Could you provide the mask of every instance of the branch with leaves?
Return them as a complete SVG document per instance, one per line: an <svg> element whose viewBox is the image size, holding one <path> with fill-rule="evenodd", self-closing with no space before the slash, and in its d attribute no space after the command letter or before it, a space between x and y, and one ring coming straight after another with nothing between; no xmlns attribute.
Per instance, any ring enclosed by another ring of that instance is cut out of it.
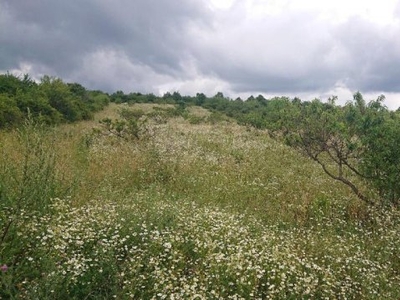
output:
<svg viewBox="0 0 400 300"><path fill-rule="evenodd" d="M384 97L380 97L375 101L371 101L367 106L360 93L356 93L353 101L342 107L336 106L332 100L326 103L316 100L295 105L298 109L293 111L291 115L286 115L286 125L289 129L285 129L284 133L287 143L318 163L326 174L348 186L361 200L370 205L387 202L392 205L399 205L400 191L400 154L397 149L400 144L400 116L396 113L390 113L382 104ZM367 183L370 188L377 191L381 199L371 199L366 196L367 190L361 191L359 187L361 182Z"/></svg>

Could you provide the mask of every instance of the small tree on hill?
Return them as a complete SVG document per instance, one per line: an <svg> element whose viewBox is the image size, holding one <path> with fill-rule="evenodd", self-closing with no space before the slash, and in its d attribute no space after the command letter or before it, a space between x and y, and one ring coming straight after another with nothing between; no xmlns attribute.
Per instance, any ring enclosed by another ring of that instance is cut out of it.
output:
<svg viewBox="0 0 400 300"><path fill-rule="evenodd" d="M353 101L342 108L334 105L334 99L325 104L316 99L310 103L304 103L296 110L291 110L291 114L285 116L288 129L285 133L287 143L297 149L318 163L330 177L341 182L351 188L354 193L363 201L373 206L379 202L384 202L394 205L399 205L400 193L400 153L398 149L400 142L400 119L397 114L391 114L383 104L384 96L379 97L376 101L372 101L367 105L360 93L356 93ZM365 182L379 193L382 201L376 201L367 196L366 191L360 189L360 182Z"/></svg>

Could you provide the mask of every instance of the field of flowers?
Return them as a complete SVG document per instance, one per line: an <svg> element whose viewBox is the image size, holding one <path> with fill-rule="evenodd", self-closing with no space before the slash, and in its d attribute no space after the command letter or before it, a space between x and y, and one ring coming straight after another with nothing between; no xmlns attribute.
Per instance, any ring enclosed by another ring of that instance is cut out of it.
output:
<svg viewBox="0 0 400 300"><path fill-rule="evenodd" d="M124 138L104 132L99 122L84 122L48 130L31 123L17 131L0 133L0 285L0 299L400 299L400 211L393 209L372 209L359 202L346 188L326 177L317 165L280 143L270 138L267 132L236 125L225 118L220 119L203 110L189 109L188 116L175 118L153 117L142 125L140 139ZM110 106L99 118L106 116L118 117L119 106ZM129 108L149 113L156 111L152 105L135 105Z"/></svg>

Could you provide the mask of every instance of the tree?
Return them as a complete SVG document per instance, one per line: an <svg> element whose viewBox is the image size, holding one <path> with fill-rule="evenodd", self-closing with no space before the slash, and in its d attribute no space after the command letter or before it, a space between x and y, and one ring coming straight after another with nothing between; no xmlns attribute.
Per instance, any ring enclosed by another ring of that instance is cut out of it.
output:
<svg viewBox="0 0 400 300"><path fill-rule="evenodd" d="M224 98L224 94L221 92L217 92L215 96L213 97L216 98Z"/></svg>
<svg viewBox="0 0 400 300"><path fill-rule="evenodd" d="M17 77L8 73L0 76L0 127L9 126L18 126L23 118L28 117L28 112L33 119L39 120L47 124L55 124L67 121L75 121L92 118L93 112L101 109L109 103L109 95L100 91L88 91L81 85L77 83L64 83L61 79L48 76L44 76L39 85L26 74L22 77Z"/></svg>
<svg viewBox="0 0 400 300"><path fill-rule="evenodd" d="M59 78L53 78L46 75L42 78L40 86L40 90L48 100L49 104L63 115L64 119L68 121L76 121L82 119L82 107L79 108L78 103L78 98L71 93L70 87L66 84Z"/></svg>
<svg viewBox="0 0 400 300"><path fill-rule="evenodd" d="M329 104L325 104L316 98L308 105L302 106L296 115L292 116L292 120L286 138L288 144L297 149L318 163L326 173L332 178L341 182L350 187L355 194L362 200L370 204L374 204L362 193L354 182L354 175L360 174L355 165L359 158L360 152L357 146L358 139L345 124L342 111L336 106Z"/></svg>
<svg viewBox="0 0 400 300"><path fill-rule="evenodd" d="M266 102L268 103L265 107L263 111L263 116L266 121L266 126L269 130L273 131L277 131L282 130L285 132L287 131L288 123L289 120L288 117L293 115L291 111L294 107L291 102L289 98L285 97L276 97Z"/></svg>
<svg viewBox="0 0 400 300"><path fill-rule="evenodd" d="M199 106L202 106L205 102L207 98L205 94L203 93L197 93L195 99L195 104Z"/></svg>
<svg viewBox="0 0 400 300"><path fill-rule="evenodd" d="M111 101L118 104L125 102L127 102L126 96L123 91L119 90L118 91L112 94L111 97Z"/></svg>
<svg viewBox="0 0 400 300"><path fill-rule="evenodd" d="M35 85L35 83L30 79L28 75L24 75L23 79L21 80L20 78L9 73L4 74L0 75L0 94L6 94L10 96L14 96L18 91L19 90L21 90L25 92Z"/></svg>
<svg viewBox="0 0 400 300"><path fill-rule="evenodd" d="M182 97L178 91L174 91L172 95L172 97L175 101L177 103L181 101L182 101Z"/></svg>
<svg viewBox="0 0 400 300"><path fill-rule="evenodd" d="M95 90L96 91L89 91L87 92L89 101L89 106L90 110L94 112L99 111L109 104L110 100L110 99L109 95L103 92Z"/></svg>
<svg viewBox="0 0 400 300"><path fill-rule="evenodd" d="M21 123L23 116L22 112L20 111L14 98L10 97L9 96L0 94L0 128L8 127L17 124Z"/></svg>
<svg viewBox="0 0 400 300"><path fill-rule="evenodd" d="M376 189L381 197L386 203L398 206L400 203L400 154L399 150L400 140L400 118L398 114L390 113L387 108L383 105L384 96L380 96L377 100L369 102L365 107L363 117L360 122L359 131L360 140L363 146L363 158L360 162L361 171L368 176L370 184Z"/></svg>
<svg viewBox="0 0 400 300"><path fill-rule="evenodd" d="M246 101L251 102L251 101L255 101L255 97L252 95L250 95L247 99Z"/></svg>
<svg viewBox="0 0 400 300"><path fill-rule="evenodd" d="M256 98L257 102L261 104L263 106L267 105L267 101L268 102L263 95L259 94Z"/></svg>
<svg viewBox="0 0 400 300"><path fill-rule="evenodd" d="M398 148L400 141L400 118L395 114L390 114L382 104L384 97L379 97L376 101L372 101L367 105L360 93L355 93L353 102L350 102L343 108L334 105L333 101L326 103L316 100L308 104L301 105L298 110L294 110L286 116L286 122L290 129L284 133L288 144L300 151L318 163L330 177L341 182L349 187L364 202L371 205L379 203L389 203L393 205L399 205L400 191L399 181L400 175L400 155ZM366 190L360 190L361 182L367 183L369 187L376 190L381 197L378 202L367 195Z"/></svg>
<svg viewBox="0 0 400 300"><path fill-rule="evenodd" d="M67 83L67 85L69 89L72 94L79 97L83 99L87 96L87 91L81 84L77 83Z"/></svg>

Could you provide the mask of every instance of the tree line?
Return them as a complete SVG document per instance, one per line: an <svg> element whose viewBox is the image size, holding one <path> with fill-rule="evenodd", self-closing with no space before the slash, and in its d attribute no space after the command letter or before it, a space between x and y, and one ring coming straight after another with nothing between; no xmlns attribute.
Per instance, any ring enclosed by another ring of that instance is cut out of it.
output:
<svg viewBox="0 0 400 300"><path fill-rule="evenodd" d="M21 77L6 73L8 74L0 74L0 128L7 128L19 126L26 118L28 114L33 118L47 124L58 124L68 122L91 119L93 117L93 113L102 109L109 103L110 99L108 94L100 91L92 91L88 90L78 83L64 83L61 79L48 76L44 76L38 84L33 80L27 74Z"/></svg>

